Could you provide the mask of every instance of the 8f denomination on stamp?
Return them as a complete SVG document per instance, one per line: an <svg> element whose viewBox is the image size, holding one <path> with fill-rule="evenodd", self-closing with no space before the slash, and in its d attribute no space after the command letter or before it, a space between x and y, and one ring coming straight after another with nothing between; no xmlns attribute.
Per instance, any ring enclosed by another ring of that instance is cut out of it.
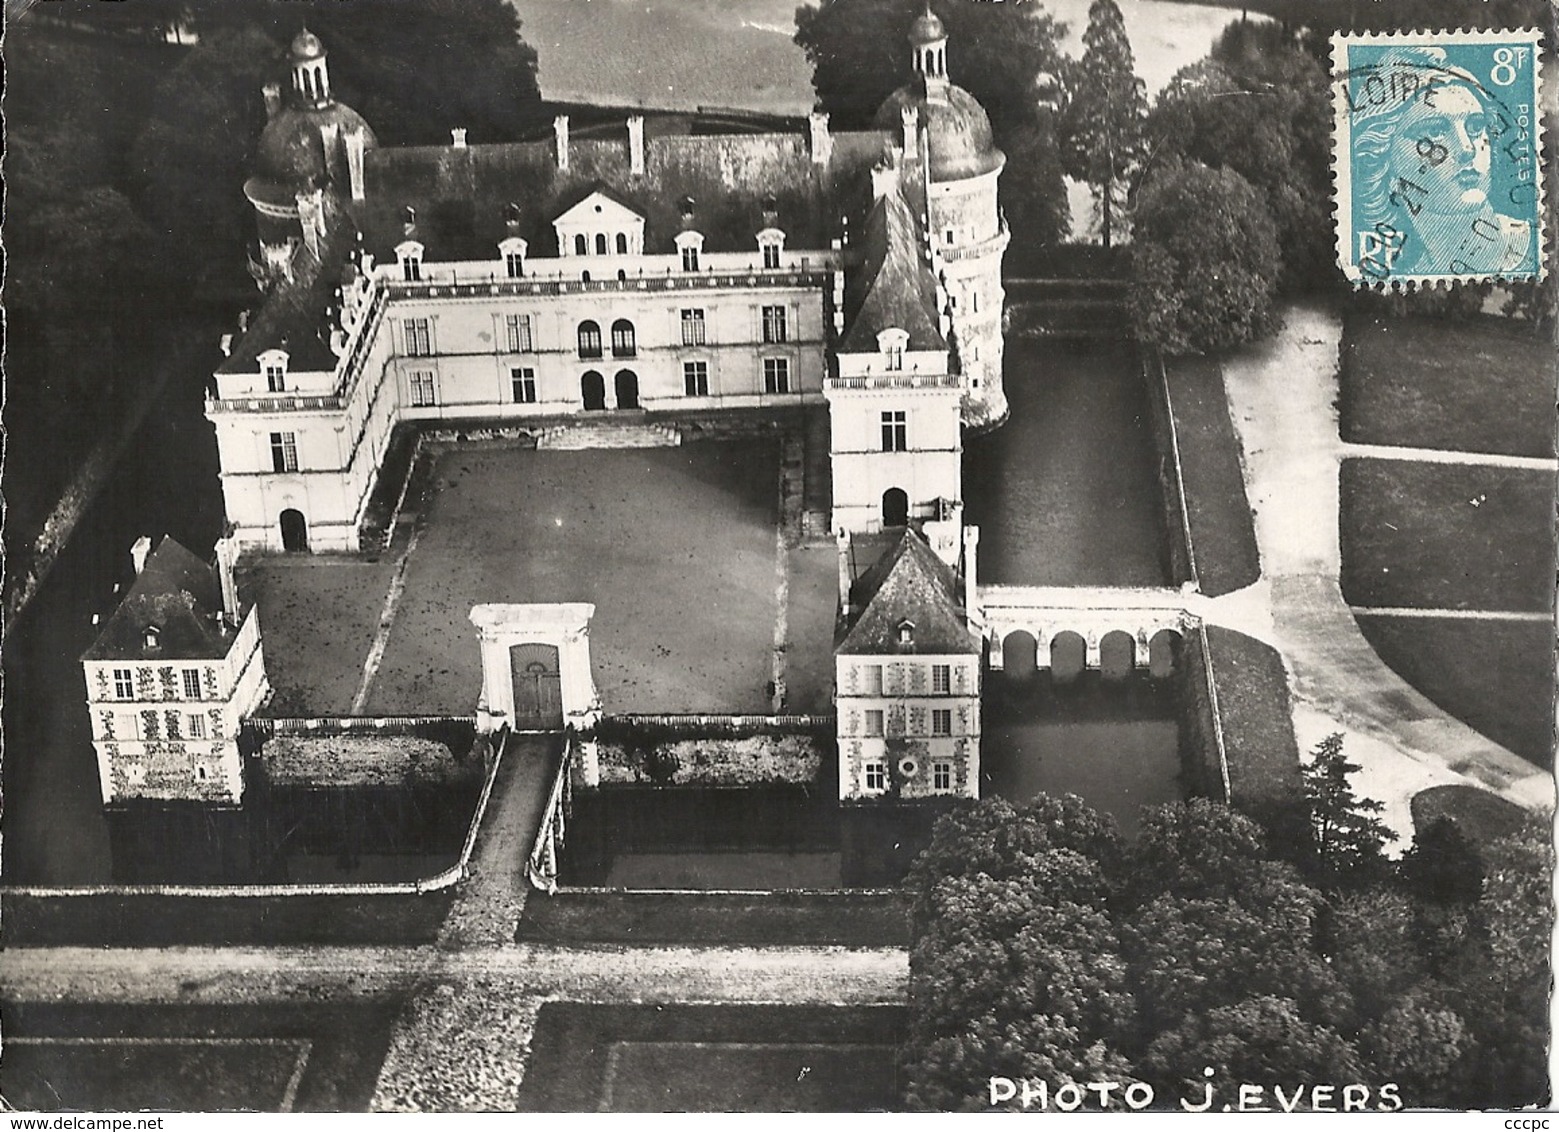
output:
<svg viewBox="0 0 1559 1132"><path fill-rule="evenodd" d="M1339 265L1357 286L1500 280L1537 280L1543 275L1540 36L1536 30L1450 31L1372 35L1339 34L1333 37L1335 216Z"/></svg>

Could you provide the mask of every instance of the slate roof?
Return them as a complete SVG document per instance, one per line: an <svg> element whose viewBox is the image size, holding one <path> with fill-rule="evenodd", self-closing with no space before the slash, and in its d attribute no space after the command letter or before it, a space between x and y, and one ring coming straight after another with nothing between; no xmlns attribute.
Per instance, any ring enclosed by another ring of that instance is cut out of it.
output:
<svg viewBox="0 0 1559 1132"><path fill-rule="evenodd" d="M333 371L338 360L328 345L332 327L325 315L342 280L342 271L357 246L358 228L331 189L324 190L322 201L326 230L318 256L303 242L296 247L292 261L293 280L275 285L233 350L217 369L218 374L255 372L259 354L273 348L285 349L289 354L288 369L300 372Z"/></svg>
<svg viewBox="0 0 1559 1132"><path fill-rule="evenodd" d="M995 145L988 117L978 100L962 88L948 82L936 96L928 97L923 80L918 80L895 91L879 108L873 123L882 128L902 130L902 108L915 106L924 125L930 157L930 177L933 182L945 182L981 175L1001 167L1005 159Z"/></svg>
<svg viewBox="0 0 1559 1132"><path fill-rule="evenodd" d="M913 528L906 528L902 538L856 581L851 597L864 607L847 626L834 651L844 655L942 655L979 654L980 645L967 626L957 576ZM911 643L900 644L899 627L906 619L914 625Z"/></svg>
<svg viewBox="0 0 1559 1132"><path fill-rule="evenodd" d="M220 584L214 569L170 537L165 537L147 558L141 572L82 659L86 660L175 660L225 658L235 635L217 616L222 610ZM144 641L148 628L159 629L158 648L148 649Z"/></svg>
<svg viewBox="0 0 1559 1132"><path fill-rule="evenodd" d="M894 326L909 333L909 350L946 350L937 315L936 281L922 253L923 237L920 225L902 193L894 189L877 200L867 216L864 231L858 245L864 257L860 265L846 274L845 331L840 350L852 353L870 353L879 350L877 334Z"/></svg>
<svg viewBox="0 0 1559 1132"><path fill-rule="evenodd" d="M870 130L857 137L835 135L831 161L824 167L813 164L804 132L714 135L655 133L666 121L646 121L645 173L631 175L626 125L618 123L607 136L570 137L570 169L558 170L553 139L462 147L382 147L365 154L366 201L352 204L370 252L383 262L404 237L403 221L407 205L416 209L417 234L431 261L496 259L496 245L511 234L526 239L533 255L548 257L558 254L552 220L593 189L603 188L646 219L645 250L648 254L673 254L675 236L684 229L679 202L690 196L694 202L693 228L705 235L705 251L757 253L756 233L763 228L763 201L772 196L789 248L827 248L872 162L884 152L887 134ZM511 203L519 215L510 226Z"/></svg>

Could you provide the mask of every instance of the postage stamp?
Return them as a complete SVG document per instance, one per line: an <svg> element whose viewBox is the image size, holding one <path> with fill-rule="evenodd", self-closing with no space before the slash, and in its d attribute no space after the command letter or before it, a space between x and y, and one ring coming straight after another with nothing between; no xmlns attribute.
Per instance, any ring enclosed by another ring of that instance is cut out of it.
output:
<svg viewBox="0 0 1559 1132"><path fill-rule="evenodd" d="M1356 287L1540 279L1543 273L1540 33L1534 30L1466 31L1333 35L1335 221L1339 264Z"/></svg>

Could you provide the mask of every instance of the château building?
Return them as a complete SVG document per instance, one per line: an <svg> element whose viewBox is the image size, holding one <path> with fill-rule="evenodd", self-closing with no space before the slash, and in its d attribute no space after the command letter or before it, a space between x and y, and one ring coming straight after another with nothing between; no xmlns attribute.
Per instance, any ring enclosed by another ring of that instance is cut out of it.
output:
<svg viewBox="0 0 1559 1132"><path fill-rule="evenodd" d="M245 191L256 211L260 247L251 265L268 298L218 369L206 411L217 433L227 516L242 547L354 550L392 431L398 422L531 421L648 413L656 422L711 409L829 403L834 433L835 529L862 531L946 514L960 504L959 427L991 425L1007 413L1001 385L1001 259L1008 237L996 200L1003 159L979 103L947 79L947 35L928 12L910 35L915 79L884 103L873 130L834 132L820 113L795 132L703 134L634 114L612 135L573 136L567 115L557 117L550 140L472 144L458 128L447 147L383 147L362 117L332 97L325 46L306 31L291 44L291 90L267 89L268 120Z"/></svg>
<svg viewBox="0 0 1559 1132"><path fill-rule="evenodd" d="M883 103L870 129L838 132L820 112L791 128L755 133L670 115L627 114L621 124L573 131L565 114L541 140L474 143L458 128L447 146L390 147L332 92L325 44L305 30L290 45L291 87L264 89L268 118L244 192L255 210L258 238L249 266L265 298L225 346L205 407L218 444L230 558L240 550L359 551L370 538L369 506L397 426L525 430L538 439L610 422L607 442L680 442L679 425L728 410L775 414L805 406L826 417L832 494L823 526L840 540L842 563L854 538L887 532L883 562L842 587L837 672L840 798L978 795L980 664L973 531L962 527L962 435L1004 420L1001 260L1009 238L996 195L1004 162L979 102L949 80L947 34L929 9L911 28L912 80ZM106 802L132 796L238 802L243 793L236 724L265 694L256 618L210 596L201 565L167 539L85 663ZM180 612L178 645L154 619L151 610ZM594 719L590 696L572 706Z"/></svg>
<svg viewBox="0 0 1559 1132"><path fill-rule="evenodd" d="M167 536L152 551L150 539L142 537L130 551L137 576L81 661L104 805L141 800L191 800L217 804L239 804L244 796L244 769L238 742L241 721L259 707L269 692L256 607L241 608L232 577L233 544L225 539L218 545L216 570Z"/></svg>

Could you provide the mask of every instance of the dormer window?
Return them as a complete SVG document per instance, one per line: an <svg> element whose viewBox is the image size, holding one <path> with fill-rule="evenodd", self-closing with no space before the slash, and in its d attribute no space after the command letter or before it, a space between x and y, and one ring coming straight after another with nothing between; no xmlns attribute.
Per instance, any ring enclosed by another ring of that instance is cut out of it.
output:
<svg viewBox="0 0 1559 1132"><path fill-rule="evenodd" d="M396 247L395 251L403 280L410 282L420 281L424 246L417 241L406 241Z"/></svg>
<svg viewBox="0 0 1559 1132"><path fill-rule="evenodd" d="M268 393L278 393L285 391L288 357L287 352L280 350L271 350L260 355L260 362Z"/></svg>
<svg viewBox="0 0 1559 1132"><path fill-rule="evenodd" d="M149 650L154 650L160 647L160 628L154 625L146 628L144 635L144 647Z"/></svg>
<svg viewBox="0 0 1559 1132"><path fill-rule="evenodd" d="M879 349L884 356L886 369L890 371L902 371L904 367L904 355L907 348L908 332L898 328L890 328L878 334Z"/></svg>
<svg viewBox="0 0 1559 1132"><path fill-rule="evenodd" d="M515 237L506 240L499 244L499 253L505 267L505 273L508 278L514 279L523 277L524 273L527 244L525 240Z"/></svg>
<svg viewBox="0 0 1559 1132"><path fill-rule="evenodd" d="M678 234L675 240L681 259L681 269L685 272L696 272L700 270L700 259L704 238L702 234L694 231L686 231Z"/></svg>
<svg viewBox="0 0 1559 1132"><path fill-rule="evenodd" d="M904 620L899 623L897 627L897 637L899 645L908 645L913 644L915 626L910 620Z"/></svg>
<svg viewBox="0 0 1559 1132"><path fill-rule="evenodd" d="M766 228L758 234L758 241L761 254L763 267L767 269L775 269L780 267L785 238L785 233L777 228Z"/></svg>

